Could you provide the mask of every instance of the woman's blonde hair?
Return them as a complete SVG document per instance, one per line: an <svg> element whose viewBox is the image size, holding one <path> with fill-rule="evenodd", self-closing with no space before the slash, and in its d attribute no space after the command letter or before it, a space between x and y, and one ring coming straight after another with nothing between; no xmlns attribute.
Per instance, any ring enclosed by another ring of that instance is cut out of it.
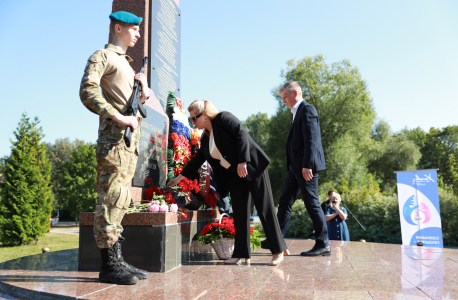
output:
<svg viewBox="0 0 458 300"><path fill-rule="evenodd" d="M341 199L341 198L340 194L335 193L333 194L331 199L334 200L338 198L340 201Z"/></svg>
<svg viewBox="0 0 458 300"><path fill-rule="evenodd" d="M208 117L212 120L216 117L216 115L220 113L210 101L206 100L195 100L188 106L188 110L189 112L193 111L196 115L206 112Z"/></svg>
<svg viewBox="0 0 458 300"><path fill-rule="evenodd" d="M189 112L193 111L196 115L198 115L204 112L206 112L210 120L212 120L220 113L210 101L206 100L195 100L188 106L188 110ZM207 129L205 129L202 134L201 137L203 137L205 133L206 135L210 135L210 131L209 133Z"/></svg>

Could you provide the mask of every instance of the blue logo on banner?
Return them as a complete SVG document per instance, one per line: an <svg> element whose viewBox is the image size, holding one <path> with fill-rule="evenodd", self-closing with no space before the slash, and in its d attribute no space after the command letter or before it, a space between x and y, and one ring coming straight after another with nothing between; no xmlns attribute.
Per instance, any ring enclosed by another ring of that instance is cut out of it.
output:
<svg viewBox="0 0 458 300"><path fill-rule="evenodd" d="M415 205L414 207L414 195L412 195L405 203L403 209L403 214L405 221L412 225L416 225L411 218L411 215L414 210L417 209L418 205Z"/></svg>
<svg viewBox="0 0 458 300"><path fill-rule="evenodd" d="M426 204L422 202L419 207L418 205L415 205L414 196L413 194L405 203L403 209L403 214L404 218L409 224L413 225L417 225L420 220L423 224L428 223L431 219L431 212L427 205ZM414 220L412 220L412 212L416 210L418 207L418 210L414 217ZM418 211L422 212L425 217L422 221L421 218L418 212Z"/></svg>

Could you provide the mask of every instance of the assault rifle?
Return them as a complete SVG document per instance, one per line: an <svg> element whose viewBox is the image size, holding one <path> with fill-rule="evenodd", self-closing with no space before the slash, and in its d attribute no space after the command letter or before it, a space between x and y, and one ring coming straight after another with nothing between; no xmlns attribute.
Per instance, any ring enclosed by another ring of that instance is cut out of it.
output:
<svg viewBox="0 0 458 300"><path fill-rule="evenodd" d="M143 118L147 118L147 112L140 100L142 89L141 83L137 80L135 80L132 94L128 102L127 106L128 108L125 114L127 116L132 116L136 117L138 110ZM131 147L132 132L132 128L129 126L127 126L124 135L124 140L127 147ZM143 57L143 65L138 73L144 73L146 65L148 61L148 57Z"/></svg>

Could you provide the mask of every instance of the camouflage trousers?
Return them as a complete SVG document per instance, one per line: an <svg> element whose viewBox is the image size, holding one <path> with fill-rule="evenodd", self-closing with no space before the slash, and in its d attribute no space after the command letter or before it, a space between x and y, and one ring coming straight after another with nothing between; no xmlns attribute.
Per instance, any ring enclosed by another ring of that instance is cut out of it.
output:
<svg viewBox="0 0 458 300"><path fill-rule="evenodd" d="M133 178L138 157L138 153L136 147L138 145L139 132L133 134L131 149L128 149L123 140L120 144L102 143L97 143L97 202L94 217L94 234L98 248L110 248L116 243L123 230L121 223L127 209L131 203L132 199L129 184Z"/></svg>

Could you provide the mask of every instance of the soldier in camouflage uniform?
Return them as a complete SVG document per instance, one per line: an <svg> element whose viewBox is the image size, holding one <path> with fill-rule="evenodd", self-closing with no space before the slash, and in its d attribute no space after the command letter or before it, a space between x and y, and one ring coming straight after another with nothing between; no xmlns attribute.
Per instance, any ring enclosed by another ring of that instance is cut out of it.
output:
<svg viewBox="0 0 458 300"><path fill-rule="evenodd" d="M80 88L80 97L83 104L91 111L99 115L100 119L97 144L97 202L95 210L94 233L97 245L101 251L102 265L99 280L103 282L110 282L118 284L134 284L140 279L148 278L148 272L136 268L126 263L122 256L120 242L125 241L121 234L123 230L121 223L124 215L132 200L128 184L133 178L138 156L141 131L139 124L140 116L132 117L123 115L127 109L126 105L133 91L134 78L140 81L143 91L140 99L143 104L149 96L147 80L144 74L136 74L129 63L133 60L125 54L128 47L133 47L140 36L139 31L139 25L142 19L132 14L125 12L117 12L110 15L111 22L110 29L113 42L101 50L96 51L88 60ZM131 147L127 147L124 142L123 137L126 126L131 126L133 130Z"/></svg>

